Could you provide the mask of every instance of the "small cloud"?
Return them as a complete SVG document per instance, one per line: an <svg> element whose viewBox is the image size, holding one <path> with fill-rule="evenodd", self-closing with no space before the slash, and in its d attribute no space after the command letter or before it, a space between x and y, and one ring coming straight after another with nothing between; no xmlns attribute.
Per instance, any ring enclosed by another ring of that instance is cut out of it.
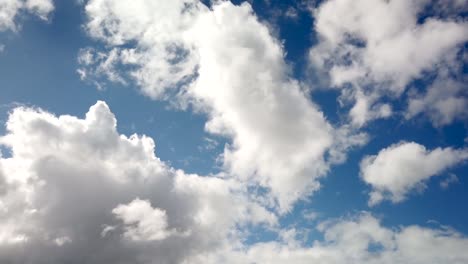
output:
<svg viewBox="0 0 468 264"><path fill-rule="evenodd" d="M101 233L101 237L104 237L109 233L115 230L117 228L114 226L104 225L104 227Z"/></svg>
<svg viewBox="0 0 468 264"><path fill-rule="evenodd" d="M312 221L317 220L318 216L319 218L319 213L315 212L316 211L307 210L303 212L303 218L309 221Z"/></svg>
<svg viewBox="0 0 468 264"><path fill-rule="evenodd" d="M200 152L205 151L211 151L215 149L219 144L220 143L216 140L211 138L205 137L203 138L204 144L198 147L198 148Z"/></svg>
<svg viewBox="0 0 468 264"><path fill-rule="evenodd" d="M63 237L59 237L54 240L54 243L58 246L60 247L68 243L71 243L72 241L69 237L65 236Z"/></svg>
<svg viewBox="0 0 468 264"><path fill-rule="evenodd" d="M450 174L447 178L440 182L440 187L445 190L451 185L459 182L459 181L458 177L454 174Z"/></svg>
<svg viewBox="0 0 468 264"><path fill-rule="evenodd" d="M299 14L296 8L295 8L291 6L291 7L288 8L284 14L285 18L295 21L298 19L299 15Z"/></svg>
<svg viewBox="0 0 468 264"><path fill-rule="evenodd" d="M87 77L86 70L82 68L79 69L78 68L76 72L79 74L80 78L80 80L84 81L84 79L85 81Z"/></svg>

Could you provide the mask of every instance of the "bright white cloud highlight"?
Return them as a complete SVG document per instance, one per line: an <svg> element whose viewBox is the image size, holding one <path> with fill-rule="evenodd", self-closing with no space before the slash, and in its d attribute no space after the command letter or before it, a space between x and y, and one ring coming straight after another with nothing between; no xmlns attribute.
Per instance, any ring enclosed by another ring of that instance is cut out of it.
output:
<svg viewBox="0 0 468 264"><path fill-rule="evenodd" d="M412 142L402 142L383 149L376 155L365 157L361 163L361 178L373 188L370 194L369 204L374 205L386 199L390 200L395 203L403 200L418 188L424 188L427 180L432 177L436 176L468 159L468 149L438 148L429 151L422 145Z"/></svg>
<svg viewBox="0 0 468 264"><path fill-rule="evenodd" d="M128 204L122 204L113 209L112 212L118 218L122 220L125 225L125 231L124 235L128 238L136 241L143 240L149 241L154 240L162 240L168 237L172 233L168 228L168 223L166 211L156 208L152 208L150 202L146 200L135 199Z"/></svg>
<svg viewBox="0 0 468 264"><path fill-rule="evenodd" d="M395 0L390 1L380 0L332 0L324 3L314 12L316 19L314 28L321 38L319 44L311 49L310 54L311 63L316 70L330 73L331 85L343 89L342 100L355 102L351 112L351 121L358 126L362 126L369 120L388 117L391 113L388 109L383 112L381 98L386 96L390 99L399 98L407 88L408 83L415 79L420 78L423 72L436 71L449 67L460 62L456 55L459 49L468 39L468 25L462 18L452 18L442 19L435 17L430 17L421 22L417 20L425 7L434 1L425 0L417 1ZM453 1L446 1L442 6L453 5Z"/></svg>

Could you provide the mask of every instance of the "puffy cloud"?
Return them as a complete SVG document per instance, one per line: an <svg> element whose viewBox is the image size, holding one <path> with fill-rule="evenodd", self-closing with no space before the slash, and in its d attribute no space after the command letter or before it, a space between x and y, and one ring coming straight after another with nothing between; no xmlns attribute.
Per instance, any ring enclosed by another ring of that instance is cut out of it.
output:
<svg viewBox="0 0 468 264"><path fill-rule="evenodd" d="M126 1L92 0L85 6L88 19L86 27L90 35L107 43L110 47L107 52L86 48L80 57L83 62L79 72L83 77L104 77L112 81L123 79L135 80L145 94L156 99L168 99L173 103L183 106L189 105L197 111L205 112L209 119L205 127L208 132L229 137L233 141L224 149L223 158L225 171L250 184L259 185L270 191L281 211L287 211L295 201L319 188L318 179L326 174L330 164L335 161L339 151L349 149L352 143L342 141L340 146L334 146L334 138L339 136L315 105L308 99L299 82L290 77L290 69L284 60L284 52L280 43L271 34L266 26L259 22L248 3L236 6L227 1L217 1L209 8L198 1L154 1L144 0L132 1L131 5ZM333 160L326 160L328 151L334 151Z"/></svg>
<svg viewBox="0 0 468 264"><path fill-rule="evenodd" d="M16 31L18 29L18 25L15 20L22 12L30 13L37 16L43 20L47 20L50 13L54 10L54 6L52 0L3 0L0 4L0 32L8 30Z"/></svg>
<svg viewBox="0 0 468 264"><path fill-rule="evenodd" d="M224 162L229 171L243 178L250 178L272 189L273 193L278 195L280 206L284 208L304 194L318 187L316 179L324 174L327 169L323 156L332 143L332 129L323 116L301 91L297 82L288 78L281 48L277 42L271 37L266 27L260 24L251 13L250 5L235 7L228 3L215 7L213 15L202 17L195 26L196 34L201 36L196 39L200 59L198 78L188 92L209 108L210 121L205 125L209 132L231 136L233 144L224 150ZM200 35L202 31L210 34Z"/></svg>
<svg viewBox="0 0 468 264"><path fill-rule="evenodd" d="M242 238L242 234L234 231L248 225L276 226L276 216L249 198L244 187L234 180L210 176L189 175L169 167L154 155L155 144L150 137L134 135L128 137L117 133L116 119L104 102L99 102L90 108L84 119L66 115L58 117L39 109L18 107L10 113L6 126L7 134L0 138L0 143L11 150L11 155L0 158L0 263L136 263L152 263L156 256L159 263L179 263L192 255L211 250Z"/></svg>
<svg viewBox="0 0 468 264"><path fill-rule="evenodd" d="M122 220L126 226L125 236L133 240L162 240L171 235L171 231L168 230L167 215L165 211L157 208L152 208L150 202L146 200L141 200L137 198L128 204L122 204L113 209L112 212L118 218Z"/></svg>
<svg viewBox="0 0 468 264"><path fill-rule="evenodd" d="M468 150L464 149L442 148L437 148L432 150L428 150L422 145L412 142L402 142L381 150L377 155L369 156L365 157L361 163L361 176L364 181L372 187L369 204L374 205L385 199L388 199L395 203L404 200L409 193L417 188L425 188L424 183L430 178L440 174L446 170L468 159Z"/></svg>
<svg viewBox="0 0 468 264"><path fill-rule="evenodd" d="M388 106L383 112L381 98L387 96L391 99L400 97L406 89L409 82L420 77L423 72L438 70L460 62L458 56L454 55L468 39L468 28L466 23L463 19L450 17L444 19L430 16L420 22L419 18L424 9L431 1L427 0L409 1L401 0L385 1L361 0L357 1L343 0L333 0L323 3L314 13L316 18L315 29L320 38L319 44L311 49L310 58L312 66L321 72L329 71L331 86L343 89L342 99L355 102L351 115L352 122L360 127L370 120L389 116ZM448 1L444 5L457 5L456 1Z"/></svg>
<svg viewBox="0 0 468 264"><path fill-rule="evenodd" d="M310 247L293 238L280 241L258 243L240 250L226 250L221 252L199 256L196 260L189 263L272 263L295 263L342 264L347 263L358 264L381 264L400 263L423 264L440 264L449 263L460 264L468 262L468 254L466 250L468 243L468 238L450 229L444 228L427 228L419 226L410 226L393 229L387 228L381 225L377 219L366 212L354 218L326 222L318 226L324 237L324 241L314 241Z"/></svg>
<svg viewBox="0 0 468 264"><path fill-rule="evenodd" d="M90 108L84 119L65 115L58 117L39 109L17 108L12 111L7 122L7 134L0 139L1 144L11 149L11 155L0 158L0 186L8 186L1 191L0 224L0 261L7 263L143 263L283 263L287 261L294 263L362 263L366 264L403 263L420 264L465 263L468 259L467 250L468 238L450 229L411 226L394 229L383 227L376 218L365 212L356 217L323 222L317 226L324 238L309 245L299 238L306 229L278 229L279 239L251 244L244 244L243 235L250 225L266 224L276 229L276 217L248 198L248 194L237 181L213 176L189 175L167 166L154 155L154 141L148 137L134 135L127 137L116 132L116 120L105 103L99 102Z"/></svg>

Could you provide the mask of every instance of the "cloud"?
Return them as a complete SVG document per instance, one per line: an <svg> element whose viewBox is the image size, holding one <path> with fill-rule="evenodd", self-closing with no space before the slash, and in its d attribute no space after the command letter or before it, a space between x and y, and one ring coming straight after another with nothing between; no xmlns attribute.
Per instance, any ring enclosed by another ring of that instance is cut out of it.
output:
<svg viewBox="0 0 468 264"><path fill-rule="evenodd" d="M465 120L468 115L468 99L464 80L455 80L451 78L439 78L430 86L424 94L415 94L409 97L407 112L405 116L408 119L412 118L421 114L428 115L434 126L438 127L452 123L455 120Z"/></svg>
<svg viewBox="0 0 468 264"><path fill-rule="evenodd" d="M465 249L468 245L468 238L450 229L443 228L437 229L426 228L419 226L409 226L392 229L382 226L378 219L367 213L363 213L355 217L333 221L325 222L319 225L319 230L323 233L324 241L315 241L309 246L293 238L285 241L275 241L260 243L238 250L228 250L201 256L189 263L228 263L232 264L251 263L300 263L339 264L349 263L370 264L406 263L419 264L438 264L449 263L460 264L468 262L468 254Z"/></svg>
<svg viewBox="0 0 468 264"><path fill-rule="evenodd" d="M316 20L314 27L320 39L319 43L310 49L310 59L312 68L322 74L329 72L330 85L343 91L341 97L342 101L354 103L350 116L353 123L357 126L361 126L370 120L387 117L391 114L390 109L381 102L382 97L391 100L400 98L411 81L420 78L424 72L437 71L460 63L460 59L457 53L468 39L468 30L467 23L460 17L446 16L442 18L435 16L430 16L423 20L419 19L427 5L433 2L428 0L412 1L398 0L390 1L380 0L376 1L370 0L351 1L347 0L331 0L320 5L314 12ZM447 6L458 4L452 0L440 5ZM386 110L382 112L384 105Z"/></svg>
<svg viewBox="0 0 468 264"><path fill-rule="evenodd" d="M18 16L24 12L29 13L38 17L43 20L47 20L50 13L54 10L54 6L52 0L3 0L0 4L0 32L9 30L13 31L17 31L19 26L16 20Z"/></svg>
<svg viewBox="0 0 468 264"><path fill-rule="evenodd" d="M112 210L112 213L126 225L124 236L132 240L140 241L141 240L145 241L158 240L163 240L170 236L172 231L168 230L167 216L166 211L158 208L153 208L148 200L141 200L137 198L128 204L121 204Z"/></svg>
<svg viewBox="0 0 468 264"><path fill-rule="evenodd" d="M159 1L137 0L130 4L126 1L92 0L86 6L87 22L85 26L90 36L106 43L110 48L104 52L88 48L82 57L81 76L104 78L113 81L122 79L136 82L143 93L154 99L165 99L181 107L190 107L209 116L205 128L210 133L228 137L232 142L225 147L222 157L226 172L249 184L259 185L273 195L274 203L283 212L288 211L294 202L319 188L319 178L325 176L332 161L325 158L329 151L334 151L334 157L339 155L339 151L349 149L353 144L344 142L338 147L334 147L334 137L340 136L328 122L321 111L309 99L300 83L290 76L290 68L284 60L284 53L281 43L270 34L268 27L258 21L250 5L246 3L236 6L227 1L217 1L209 8L198 1ZM341 161L346 156L342 152Z"/></svg>
<svg viewBox="0 0 468 264"><path fill-rule="evenodd" d="M361 176L364 181L372 187L369 204L374 205L388 199L395 203L400 202L406 198L408 194L418 188L424 188L426 181L432 177L436 176L468 159L468 149L438 148L429 151L422 145L412 142L402 142L383 149L376 155L365 157L361 162Z"/></svg>
<svg viewBox="0 0 468 264"><path fill-rule="evenodd" d="M283 263L287 261L294 263L356 263L371 264L398 263L431 264L448 263L461 264L468 260L466 250L468 239L456 231L446 228L426 228L418 226L401 227L397 229L384 227L369 213L320 223L317 228L324 238L310 244L300 239L305 229L278 229L276 217L252 200L237 181L213 176L189 175L169 167L154 155L154 141L148 137L135 135L128 137L116 132L116 119L104 102L99 102L90 108L84 119L66 115L56 116L39 109L20 107L11 112L7 122L7 134L0 138L1 144L11 149L11 156L0 158L0 186L7 186L1 194L0 219L0 262L11 263L143 263L214 263ZM250 244L243 242L250 225L273 227L280 239Z"/></svg>
<svg viewBox="0 0 468 264"><path fill-rule="evenodd" d="M154 155L155 144L152 139L145 136L133 135L129 137L119 134L116 129L116 119L104 102L99 102L90 108L84 119L66 115L55 116L42 110L22 107L16 108L10 113L6 126L7 134L0 138L0 143L11 150L11 156L0 158L0 263L7 263L117 263L151 263L156 257L159 263L180 263L194 255L242 239L242 233L235 230L248 226L277 226L276 216L248 197L244 186L232 179L224 179L217 176L189 175L168 166Z"/></svg>
<svg viewBox="0 0 468 264"><path fill-rule="evenodd" d="M448 177L440 182L440 187L445 190L446 189L448 189L450 185L458 183L459 181L458 177L454 174L450 174Z"/></svg>

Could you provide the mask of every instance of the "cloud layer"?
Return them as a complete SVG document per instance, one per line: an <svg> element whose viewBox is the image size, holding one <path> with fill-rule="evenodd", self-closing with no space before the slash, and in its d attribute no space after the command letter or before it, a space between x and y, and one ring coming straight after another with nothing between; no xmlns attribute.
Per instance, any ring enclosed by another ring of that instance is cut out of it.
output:
<svg viewBox="0 0 468 264"><path fill-rule="evenodd" d="M324 236L324 242L314 241L313 246L304 246L301 241L293 238L280 242L272 242L260 243L248 248L244 251L227 252L221 255L204 256L192 263L231 263L235 264L248 263L295 263L300 264L304 263L333 264L388 264L392 263L431 264L443 264L447 263L462 264L468 262L468 255L465 250L468 245L468 239L456 232L447 228L434 229L417 226L409 226L396 229L390 229L382 226L378 219L367 213L363 213L354 217L322 223L319 227Z"/></svg>
<svg viewBox="0 0 468 264"><path fill-rule="evenodd" d="M41 110L26 108L17 108L10 114L7 124L7 134L0 139L1 144L11 149L11 156L0 158L1 180L0 227L0 263L126 263L131 262L152 263L153 256L158 256L158 263L178 263L191 255L215 248L238 238L232 231L237 227L248 224L276 225L276 217L255 202L249 201L243 187L234 181L211 176L188 175L167 166L154 155L154 142L150 137L134 135L127 137L116 132L116 120L105 103L99 102L90 108L84 119L68 116L55 116Z"/></svg>
<svg viewBox="0 0 468 264"><path fill-rule="evenodd" d="M294 263L362 263L366 264L403 263L421 264L464 263L468 260L467 250L468 239L452 229L410 226L393 229L382 226L377 219L368 213L323 222L317 227L324 237L322 241L304 242L301 238L306 230L278 228L276 217L248 197L241 186L234 180L208 176L189 175L167 166L154 155L154 141L148 137L135 135L128 137L117 134L115 118L103 101L90 108L84 119L64 115L58 117L39 109L17 108L11 113L7 123L7 134L1 138L1 143L11 149L11 155L1 158L0 262L9 263L164 263L283 263L287 261ZM249 233L251 225L268 227L278 233L279 240L244 244L244 236ZM436 150L426 155L432 157L437 152L453 152L449 150Z"/></svg>

